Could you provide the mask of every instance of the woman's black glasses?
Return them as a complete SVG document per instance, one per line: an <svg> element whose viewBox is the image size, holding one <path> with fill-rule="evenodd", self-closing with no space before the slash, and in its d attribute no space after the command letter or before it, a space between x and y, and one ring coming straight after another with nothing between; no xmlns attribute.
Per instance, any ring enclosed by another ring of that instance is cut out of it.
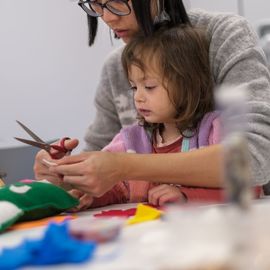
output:
<svg viewBox="0 0 270 270"><path fill-rule="evenodd" d="M95 17L99 17L103 16L103 9L105 8L112 13L119 16L125 16L130 14L131 13L131 9L128 3L128 0L109 0L104 3L100 3L96 0L79 0L78 5L90 16Z"/></svg>

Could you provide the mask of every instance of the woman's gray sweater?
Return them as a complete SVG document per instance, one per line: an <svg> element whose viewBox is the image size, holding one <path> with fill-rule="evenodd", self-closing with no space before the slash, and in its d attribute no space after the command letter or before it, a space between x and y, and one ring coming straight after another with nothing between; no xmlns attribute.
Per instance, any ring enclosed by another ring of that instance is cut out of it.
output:
<svg viewBox="0 0 270 270"><path fill-rule="evenodd" d="M270 79L269 72L264 54L262 50L258 45L257 36L244 18L237 15L221 13L211 13L200 10L189 13L192 24L198 26L205 27L210 41L209 55L210 59L211 70L215 84L218 85L228 84L236 86L245 86L248 93L247 135L252 161L252 165L254 184L262 185L270 180ZM85 137L86 143L86 150L99 150L109 143L115 135L119 132L121 128L135 122L136 113L133 104L133 99L129 84L125 76L121 63L121 53L123 48L119 48L109 55L104 65L95 98L96 114L95 119L88 129Z"/></svg>

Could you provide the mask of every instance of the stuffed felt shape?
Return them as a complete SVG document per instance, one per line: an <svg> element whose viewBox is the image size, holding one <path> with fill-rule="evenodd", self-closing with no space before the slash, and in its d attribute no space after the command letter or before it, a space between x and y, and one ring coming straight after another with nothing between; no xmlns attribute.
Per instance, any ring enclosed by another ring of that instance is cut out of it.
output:
<svg viewBox="0 0 270 270"><path fill-rule="evenodd" d="M26 183L18 182L14 184L6 186L0 188L0 232L4 230L13 224L20 221L27 221L39 219L46 217L55 215L78 205L80 202L63 189L44 180L42 181L29 181Z"/></svg>

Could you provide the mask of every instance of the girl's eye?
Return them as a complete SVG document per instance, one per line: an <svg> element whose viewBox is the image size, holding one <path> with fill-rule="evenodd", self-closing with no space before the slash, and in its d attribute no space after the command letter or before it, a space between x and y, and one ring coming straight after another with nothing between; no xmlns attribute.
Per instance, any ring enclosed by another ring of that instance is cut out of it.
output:
<svg viewBox="0 0 270 270"><path fill-rule="evenodd" d="M148 90L152 90L157 86L145 86L145 89Z"/></svg>
<svg viewBox="0 0 270 270"><path fill-rule="evenodd" d="M129 88L133 91L136 91L137 89L137 87L136 86L132 86Z"/></svg>

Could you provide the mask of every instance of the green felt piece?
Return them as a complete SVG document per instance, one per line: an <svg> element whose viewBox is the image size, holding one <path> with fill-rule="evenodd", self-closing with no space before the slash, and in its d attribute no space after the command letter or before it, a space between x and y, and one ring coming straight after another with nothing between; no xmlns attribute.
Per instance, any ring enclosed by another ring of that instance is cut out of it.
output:
<svg viewBox="0 0 270 270"><path fill-rule="evenodd" d="M56 215L66 210L74 207L78 205L79 201L61 188L47 182L35 181L27 184L18 182L18 183L0 188L0 214L0 231L1 231L16 222L34 220Z"/></svg>

